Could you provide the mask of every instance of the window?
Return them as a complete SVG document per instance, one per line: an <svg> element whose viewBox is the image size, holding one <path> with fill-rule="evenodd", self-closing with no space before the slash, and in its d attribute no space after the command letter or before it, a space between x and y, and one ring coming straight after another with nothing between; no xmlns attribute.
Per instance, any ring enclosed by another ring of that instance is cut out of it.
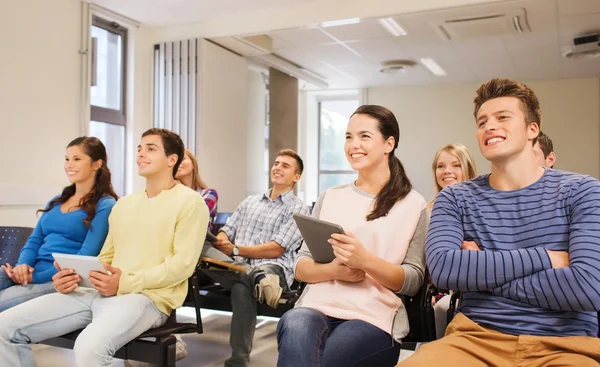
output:
<svg viewBox="0 0 600 367"><path fill-rule="evenodd" d="M90 91L91 119L89 127L89 134L99 138L107 148L108 165L112 175L113 186L119 196L123 196L125 192L125 133L126 117L125 113L126 97L126 77L127 29L114 22L110 22L94 16L91 31L92 42L91 83Z"/></svg>
<svg viewBox="0 0 600 367"><path fill-rule="evenodd" d="M345 133L350 115L358 108L359 104L357 99L346 99L342 100L323 100L319 102L319 193L330 187L339 185L349 183L356 179L357 175L352 169L346 158L344 150L345 138Z"/></svg>

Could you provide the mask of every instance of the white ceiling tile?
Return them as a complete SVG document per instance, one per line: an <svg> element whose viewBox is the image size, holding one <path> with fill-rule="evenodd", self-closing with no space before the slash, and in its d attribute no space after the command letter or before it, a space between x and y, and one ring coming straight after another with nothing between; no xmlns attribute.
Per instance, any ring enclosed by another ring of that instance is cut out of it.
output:
<svg viewBox="0 0 600 367"><path fill-rule="evenodd" d="M390 37L390 34L385 31L375 20L364 20L359 23L342 26L322 28L323 30L341 41L345 41L360 40Z"/></svg>
<svg viewBox="0 0 600 367"><path fill-rule="evenodd" d="M561 75L560 54L555 47L548 46L544 47L512 48L507 48L512 60L512 64L520 80L539 80L556 78L559 75Z"/></svg>
<svg viewBox="0 0 600 367"><path fill-rule="evenodd" d="M278 38L284 41L297 47L301 47L332 43L332 42L336 42L317 28L308 28L304 29L296 29L280 31L273 34Z"/></svg>
<svg viewBox="0 0 600 367"><path fill-rule="evenodd" d="M560 16L564 16L583 15L595 13L600 13L600 1L596 0L558 0L558 9Z"/></svg>
<svg viewBox="0 0 600 367"><path fill-rule="evenodd" d="M561 58L560 60L562 73L561 77L568 78L577 78L596 77L600 77L600 58L582 59L573 59Z"/></svg>
<svg viewBox="0 0 600 367"><path fill-rule="evenodd" d="M332 44L328 45L319 45L308 47L301 48L302 50L308 52L318 58L318 59L333 65L335 66L339 66L351 64L356 62L360 62L363 58L362 56L358 56L339 44Z"/></svg>
<svg viewBox="0 0 600 367"><path fill-rule="evenodd" d="M390 38L384 38L386 39L369 40L365 40L352 43L350 46L365 58L377 64L380 64L385 61L391 60L411 58L413 56L406 50L402 50L394 40Z"/></svg>
<svg viewBox="0 0 600 367"><path fill-rule="evenodd" d="M273 49L276 51L282 49L287 49L294 48L295 46L281 38L276 35L278 34L270 34L269 36L271 37L273 44Z"/></svg>

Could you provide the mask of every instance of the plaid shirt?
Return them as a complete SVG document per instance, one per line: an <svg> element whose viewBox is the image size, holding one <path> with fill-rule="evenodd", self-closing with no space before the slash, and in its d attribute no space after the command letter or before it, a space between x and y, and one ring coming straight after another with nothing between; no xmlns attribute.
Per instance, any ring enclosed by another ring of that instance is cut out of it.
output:
<svg viewBox="0 0 600 367"><path fill-rule="evenodd" d="M235 211L226 224L221 230L228 236L232 243L247 246L262 244L272 241L276 242L285 249L281 257L269 259L244 259L249 265L254 266L262 264L274 264L283 268L288 286L292 284L294 278L293 265L296 252L303 240L292 215L296 213L309 215L309 208L290 190L273 200L269 199L271 191L261 195L250 196L243 201Z"/></svg>
<svg viewBox="0 0 600 367"><path fill-rule="evenodd" d="M217 209L218 195L216 190L206 188L208 189L198 189L196 190L204 199L207 206L209 210L209 224L208 228L211 233L214 232L214 221L217 213Z"/></svg>

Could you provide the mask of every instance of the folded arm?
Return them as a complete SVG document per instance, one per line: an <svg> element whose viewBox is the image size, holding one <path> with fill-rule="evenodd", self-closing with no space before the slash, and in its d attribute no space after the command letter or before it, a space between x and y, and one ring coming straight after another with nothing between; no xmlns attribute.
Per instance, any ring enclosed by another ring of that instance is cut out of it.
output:
<svg viewBox="0 0 600 367"><path fill-rule="evenodd" d="M600 182L590 178L582 183L576 190L572 198L570 218L569 249L569 267L545 270L512 281L493 289L492 292L496 295L548 309L564 311L585 311L596 312L600 310Z"/></svg>
<svg viewBox="0 0 600 367"><path fill-rule="evenodd" d="M552 267L548 254L544 248L521 249L506 251L465 251L461 249L461 245L464 240L462 217L451 188L438 193L433 209L426 242L426 254L427 264L432 276L433 283L441 289L468 291L485 291Z"/></svg>

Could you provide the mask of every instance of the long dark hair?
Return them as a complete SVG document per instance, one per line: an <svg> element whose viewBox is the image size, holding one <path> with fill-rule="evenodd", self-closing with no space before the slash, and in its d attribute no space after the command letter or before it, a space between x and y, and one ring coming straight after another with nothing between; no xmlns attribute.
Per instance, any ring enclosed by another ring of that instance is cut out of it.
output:
<svg viewBox="0 0 600 367"><path fill-rule="evenodd" d="M384 107L375 105L362 105L351 115L362 114L367 115L377 120L379 129L385 140L390 137L394 137L394 147L388 155L388 163L390 171L390 179L384 186L376 196L374 209L366 217L367 221L372 221L378 218L386 216L396 203L406 197L412 189L412 185L406 174L405 170L400 160L395 156L394 152L398 145L399 137L399 125L393 113L388 109Z"/></svg>
<svg viewBox="0 0 600 367"><path fill-rule="evenodd" d="M67 148L74 146L80 146L91 159L93 163L101 159L102 165L96 172L95 183L91 191L82 198L79 203L79 207L88 215L84 220L84 224L91 228L91 222L95 216L96 212L96 207L100 199L106 196L110 196L118 200L117 194L114 191L111 181L111 173L107 165L107 156L105 147L101 141L95 137L88 137L84 136L75 139L68 144ZM52 209L55 205L59 205L67 201L76 191L76 184L71 184L63 189L62 194L49 203L46 209L40 209L36 212L47 212Z"/></svg>

